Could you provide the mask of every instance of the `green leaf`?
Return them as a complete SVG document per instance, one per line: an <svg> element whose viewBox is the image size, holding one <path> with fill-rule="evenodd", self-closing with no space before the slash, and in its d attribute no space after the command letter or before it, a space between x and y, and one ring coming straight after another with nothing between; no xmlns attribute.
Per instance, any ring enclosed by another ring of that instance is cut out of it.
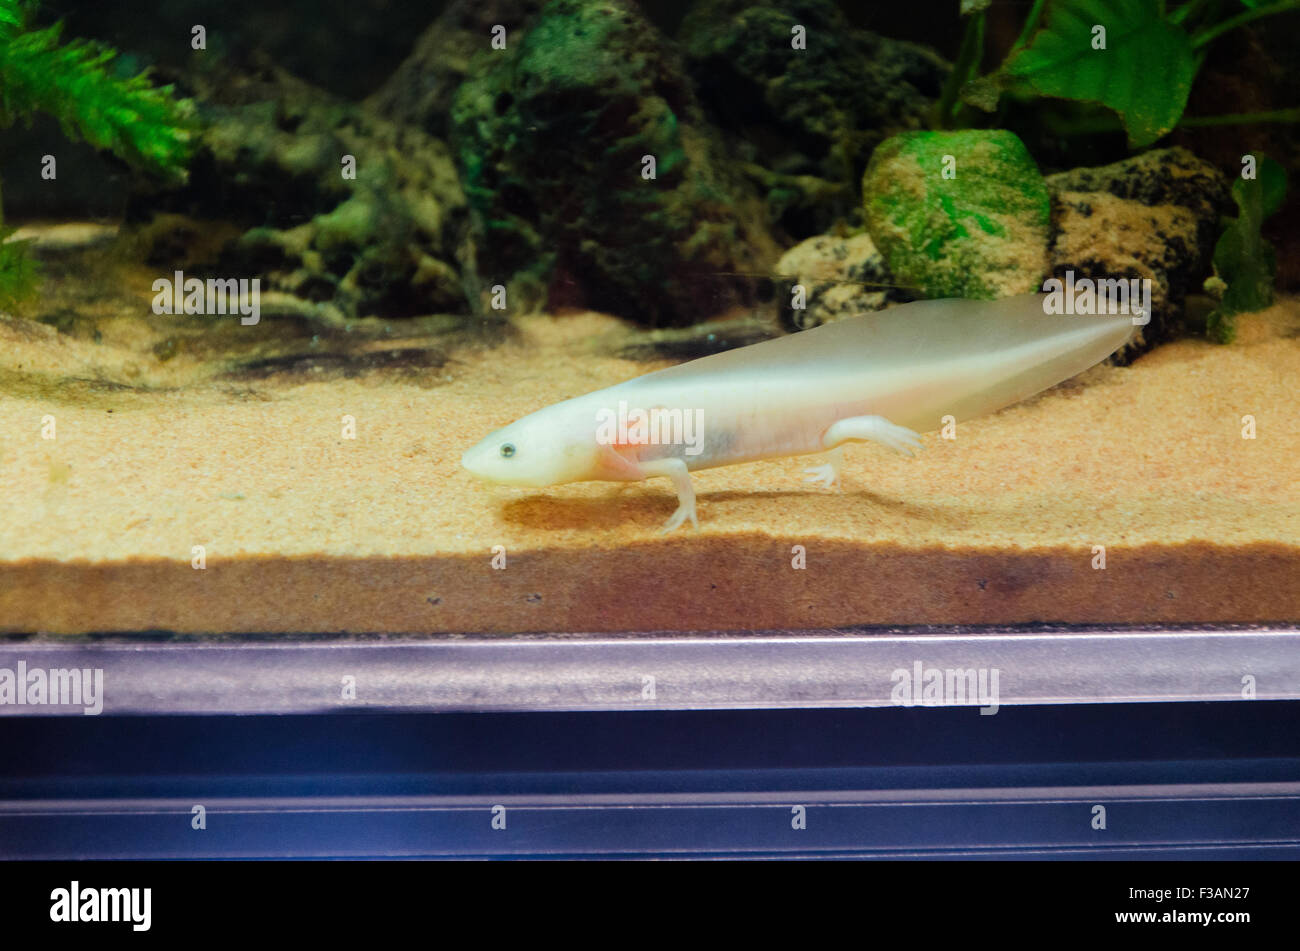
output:
<svg viewBox="0 0 1300 951"><path fill-rule="evenodd" d="M0 25L10 32L19 28L23 25L25 12L22 4L17 0L0 0Z"/></svg>
<svg viewBox="0 0 1300 951"><path fill-rule="evenodd" d="M1267 218L1279 210L1285 198L1287 183L1285 170L1281 165L1272 159L1259 153L1251 153L1256 159L1256 176L1255 180L1237 179L1232 188L1234 198L1240 206L1246 198L1247 190L1258 189L1263 219Z"/></svg>
<svg viewBox="0 0 1300 951"><path fill-rule="evenodd" d="M978 71L984 48L985 13L981 11L971 16L967 21L958 58L945 84L936 108L937 125L946 128L954 117L956 104L959 94Z"/></svg>
<svg viewBox="0 0 1300 951"><path fill-rule="evenodd" d="M9 228L0 228L0 310L9 311L16 304L33 296L39 285L39 273L35 262L29 253L30 240L7 240L15 229Z"/></svg>
<svg viewBox="0 0 1300 951"><path fill-rule="evenodd" d="M183 179L196 127L193 102L173 97L171 86L156 87L145 72L121 79L111 71L117 52L98 43L76 40L60 44L61 23L48 28L7 35L0 28L0 127L18 120L29 121L36 112L52 114L70 139L82 138L97 147L108 149L128 163L172 178ZM0 15L13 12L12 0L0 0Z"/></svg>
<svg viewBox="0 0 1300 951"><path fill-rule="evenodd" d="M1054 0L1049 5L1045 24L1026 47L1011 55L995 75L1002 88L1053 97L1100 103L1119 114L1127 130L1131 147L1147 146L1172 130L1182 115L1197 67L1188 34L1162 18L1158 0Z"/></svg>
<svg viewBox="0 0 1300 951"><path fill-rule="evenodd" d="M23 30L33 16L39 4L39 0L0 0L0 39L8 38Z"/></svg>
<svg viewBox="0 0 1300 951"><path fill-rule="evenodd" d="M1218 308L1209 317L1208 328L1211 337L1221 342L1230 342L1235 333L1234 318L1237 314L1261 310L1272 304L1277 262L1273 248L1261 235L1262 222L1281 205L1286 189L1286 175L1282 167L1270 158L1256 154L1256 178L1239 179L1233 183L1232 193L1239 210L1239 217L1226 219L1226 226L1215 248L1213 263L1216 276L1225 286Z"/></svg>

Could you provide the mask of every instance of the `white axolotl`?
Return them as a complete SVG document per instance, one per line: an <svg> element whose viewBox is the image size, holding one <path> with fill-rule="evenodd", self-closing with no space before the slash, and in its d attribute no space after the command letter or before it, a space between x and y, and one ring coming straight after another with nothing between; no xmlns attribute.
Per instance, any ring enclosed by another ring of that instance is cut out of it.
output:
<svg viewBox="0 0 1300 951"><path fill-rule="evenodd" d="M835 487L839 481L844 442L873 441L910 455L922 446L917 433L939 429L949 415L956 422L994 412L1078 374L1106 358L1126 342L1134 328L1128 317L1045 314L1045 294L1029 294L996 301L938 300L909 303L687 362L543 408L489 435L462 455L463 467L486 481L517 486L542 487L580 481L637 481L661 475L673 481L680 503L663 530L673 531L687 519L698 526L690 471L780 457L829 452L830 462L807 470L807 481Z"/></svg>

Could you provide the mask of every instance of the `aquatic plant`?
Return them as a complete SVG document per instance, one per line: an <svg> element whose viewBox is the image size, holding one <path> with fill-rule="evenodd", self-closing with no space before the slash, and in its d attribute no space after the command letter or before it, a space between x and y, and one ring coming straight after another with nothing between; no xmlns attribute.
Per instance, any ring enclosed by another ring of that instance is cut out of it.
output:
<svg viewBox="0 0 1300 951"><path fill-rule="evenodd" d="M1226 219L1226 226L1216 245L1213 260L1215 276L1206 281L1206 290L1219 297L1219 304L1207 319L1207 334L1217 342L1229 343L1235 336L1235 315L1262 309L1272 304L1276 262L1274 249L1261 235L1262 222L1281 206L1286 190L1285 170L1272 159L1251 153L1256 165L1254 178L1237 178L1231 190L1239 212L1238 217Z"/></svg>
<svg viewBox="0 0 1300 951"><path fill-rule="evenodd" d="M1223 16L1223 5L1209 0L1188 0L1170 11L1163 0L1036 0L1017 40L999 68L980 77L985 13L992 0L963 0L962 11L969 19L957 63L937 107L937 122L942 128L962 124L962 103L993 113L1005 93L1025 98L1048 97L1099 105L1117 114L1134 148L1150 145L1178 125L1226 124L1265 121L1300 121L1300 108L1267 113L1243 114L1182 119L1188 96L1209 44L1226 32L1262 17L1300 10L1300 0L1239 0L1243 9L1231 16Z"/></svg>
<svg viewBox="0 0 1300 951"><path fill-rule="evenodd" d="M1187 0L1171 10L1163 0L1036 0L1016 41L1000 66L986 75L979 75L984 49L984 18L991 0L962 0L967 27L957 61L936 107L935 124L944 128L977 125L978 111L996 112L1005 95L1023 100L1058 99L1080 103L1085 111L1066 122L1062 131L1081 133L1115 128L1117 117L1133 149L1149 146L1178 126L1300 121L1300 107L1267 112L1184 118L1183 113L1209 44L1226 32L1263 17L1300 10L1300 0L1240 0L1234 15L1225 14L1225 4L1214 0ZM1205 328L1210 339L1226 343L1234 337L1234 315L1269 306L1276 269L1272 249L1259 233L1264 219L1280 205L1286 188L1285 175L1278 164L1257 155L1258 177L1238 180L1232 188L1240 215L1226 220L1213 257L1215 273L1205 288L1221 297Z"/></svg>
<svg viewBox="0 0 1300 951"><path fill-rule="evenodd" d="M37 5L33 0L0 0L0 129L20 120L29 123L36 114L44 113L57 118L65 135L109 151L134 167L172 179L184 179L194 128L193 101L173 96L173 86L154 86L147 70L132 76L121 71L117 51L105 45L81 39L60 42L63 22L38 30L30 27ZM3 228L0 218L0 308L32 293L36 283L36 270L27 256L26 242L4 241L13 231Z"/></svg>

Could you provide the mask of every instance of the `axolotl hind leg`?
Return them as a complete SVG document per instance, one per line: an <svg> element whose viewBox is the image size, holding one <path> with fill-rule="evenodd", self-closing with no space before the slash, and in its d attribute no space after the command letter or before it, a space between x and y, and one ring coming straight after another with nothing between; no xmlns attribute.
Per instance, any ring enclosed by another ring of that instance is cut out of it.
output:
<svg viewBox="0 0 1300 951"><path fill-rule="evenodd" d="M843 445L831 448L827 454L828 462L822 465L805 468L805 482L818 484L826 488L836 488L840 483L840 477L844 460Z"/></svg>
<svg viewBox="0 0 1300 951"><path fill-rule="evenodd" d="M833 450L848 441L871 441L911 456L922 448L919 434L912 430L892 423L880 416L860 416L839 420L830 426L823 437L824 449Z"/></svg>

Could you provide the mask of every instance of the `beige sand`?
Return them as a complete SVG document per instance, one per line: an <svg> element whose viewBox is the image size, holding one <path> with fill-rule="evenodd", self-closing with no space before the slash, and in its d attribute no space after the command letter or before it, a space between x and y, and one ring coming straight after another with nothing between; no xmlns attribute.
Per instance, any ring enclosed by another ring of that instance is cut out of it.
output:
<svg viewBox="0 0 1300 951"><path fill-rule="evenodd" d="M909 623L1214 622L1300 619L1300 428L1294 403L1300 372L1300 300L1241 321L1240 341L1226 348L1189 339L1163 348L1128 368L1100 367L1031 401L960 427L955 442L927 434L921 457L909 460L873 446L851 447L845 489L836 492L801 485L808 457L698 472L700 530L658 535L676 500L664 479L630 486L590 483L536 491L486 486L459 468L459 453L490 430L541 406L657 368L595 354L592 335L619 333L619 322L597 315L524 319L517 340L493 349L464 349L420 386L376 375L305 383L300 377L197 385L147 395L85 382L46 392L31 382L52 375L107 378L101 367L161 382L184 366L149 367L138 354L15 322L0 322L0 473L0 630L68 633L162 629L184 632L463 632L751 629ZM340 438L344 414L356 418L356 440ZM191 567L193 545L205 547L206 569ZM492 568L493 546L505 546L507 568ZM792 568L792 546L806 549L806 569ZM41 438L45 416L54 416L57 439ZM1241 438L1246 415L1256 420L1257 439ZM1106 570L1095 570L1093 546L1105 546Z"/></svg>

